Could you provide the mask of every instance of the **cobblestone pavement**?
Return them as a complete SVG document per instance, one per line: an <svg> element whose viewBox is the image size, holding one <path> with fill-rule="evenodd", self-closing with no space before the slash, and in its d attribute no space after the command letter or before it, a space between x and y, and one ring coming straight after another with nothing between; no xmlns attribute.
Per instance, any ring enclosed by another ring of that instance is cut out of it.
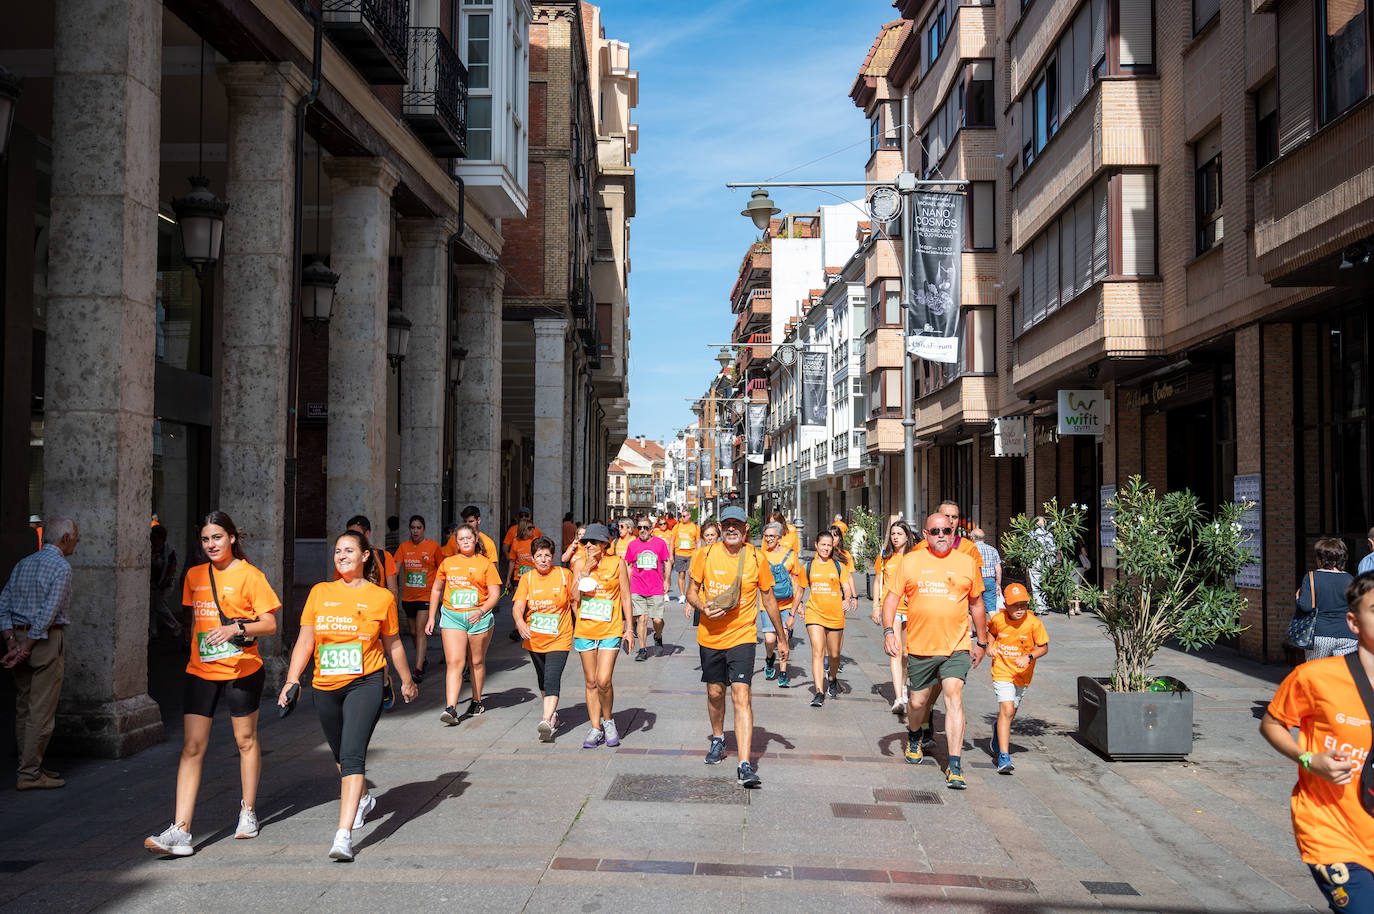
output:
<svg viewBox="0 0 1374 914"><path fill-rule="evenodd" d="M59 760L69 786L53 793L0 791L0 909L26 912L112 910L331 912L458 909L463 911L826 910L1273 912L1310 911L1320 899L1294 849L1286 805L1295 772L1257 734L1257 719L1283 672L1216 651L1203 658L1166 650L1157 667L1195 690L1195 752L1183 763L1108 763L1076 741L1075 676L1108 672L1111 647L1091 617L1046 619L1052 640L1014 729L1015 776L997 776L986 748L996 708L986 665L973 673L967 690L970 724L963 755L969 790L948 791L934 762L909 767L900 756L904 727L891 712L886 663L866 603L850 621L838 699L810 709L809 648L800 641L790 691L754 677L755 749L764 787L749 793L734 787L733 756L716 768L701 764L709 733L694 641L677 604L669 605L666 654L641 663L621 655L616 672L616 714L624 742L619 749L581 750L586 720L578 661L569 663L557 742L537 743L538 706L533 669L506 635L510 614L503 610L490 658L486 714L452 729L440 725L444 674L436 637L419 701L385 714L372 743L368 774L379 806L355 837L356 863L337 865L326 858L337 814L337 782L307 694L293 718L263 715L264 772L258 808L263 830L255 841L231 837L239 799L237 756L226 719L217 719L195 821L196 855L159 861L141 848L170 819L180 728L162 745L123 761Z"/></svg>

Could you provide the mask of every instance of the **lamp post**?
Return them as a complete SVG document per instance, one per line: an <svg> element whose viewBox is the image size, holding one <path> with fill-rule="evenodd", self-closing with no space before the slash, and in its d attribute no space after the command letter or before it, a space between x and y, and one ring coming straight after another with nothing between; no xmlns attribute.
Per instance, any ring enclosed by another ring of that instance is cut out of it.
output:
<svg viewBox="0 0 1374 914"><path fill-rule="evenodd" d="M802 420L802 411L799 381L799 347L792 344L784 344L777 347L774 352L774 358L787 373L793 387L793 392L796 403L794 437L797 469L794 484L794 515L799 532L803 526L802 519L802 483L800 469L800 447Z"/></svg>
<svg viewBox="0 0 1374 914"><path fill-rule="evenodd" d="M171 200L171 206L176 216L182 242L184 259L192 266L199 281L204 284L205 274L219 259L222 247L224 218L229 204L218 198L208 189L209 179L201 174L188 178L193 190L184 196Z"/></svg>

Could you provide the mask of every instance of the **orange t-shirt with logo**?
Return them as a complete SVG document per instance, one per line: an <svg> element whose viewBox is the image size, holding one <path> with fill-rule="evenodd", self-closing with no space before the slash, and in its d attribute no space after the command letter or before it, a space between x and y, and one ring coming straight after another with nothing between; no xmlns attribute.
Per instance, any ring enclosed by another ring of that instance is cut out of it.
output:
<svg viewBox="0 0 1374 914"><path fill-rule="evenodd" d="M477 530L477 537L485 551L485 556L495 564L499 557L494 541L483 532ZM460 553L456 540L456 536L450 536L441 550L442 556L446 558Z"/></svg>
<svg viewBox="0 0 1374 914"><path fill-rule="evenodd" d="M210 587L209 564L205 563L188 569L183 586L183 604L192 609L192 646L186 672L208 681L224 681L242 678L255 672L263 666L256 643L242 648L225 643L219 646L205 645L201 637L222 624ZM260 570L241 558L224 571L215 570L215 583L220 607L229 619L254 620L281 607L281 602ZM201 660L202 647L208 656Z"/></svg>
<svg viewBox="0 0 1374 914"><path fill-rule="evenodd" d="M387 580L398 574L398 566L391 554L381 547L373 547L382 558L381 563L383 567L383 586ZM336 569L334 573L334 579L339 580L342 576Z"/></svg>
<svg viewBox="0 0 1374 914"><path fill-rule="evenodd" d="M670 544L673 548L674 556L690 556L697 547L700 533L698 525L689 521L687 522L680 522L672 529Z"/></svg>
<svg viewBox="0 0 1374 914"><path fill-rule="evenodd" d="M904 554L894 553L885 559L880 555L875 559L874 570L875 575L880 575L882 580L882 588L878 599L883 600L889 592L893 592L891 586L896 577L897 569ZM908 605L905 594L899 594L900 601L897 612L905 614Z"/></svg>
<svg viewBox="0 0 1374 914"><path fill-rule="evenodd" d="M971 600L980 597L984 589L980 569L971 557L954 549L940 558L926 548L906 553L899 564L891 588L893 592L905 595L908 603L907 654L919 656L948 656L955 652L971 650L969 608Z"/></svg>
<svg viewBox="0 0 1374 914"><path fill-rule="evenodd" d="M1308 864L1355 863L1374 870L1374 817L1364 811L1359 801L1359 783L1363 765L1368 764L1372 725L1344 657L1331 657L1304 662L1284 679L1266 710L1286 727L1298 727L1301 751L1317 753L1337 748L1359 764L1346 785L1335 785L1299 767L1298 779L1291 796L1292 824L1302 860Z"/></svg>
<svg viewBox="0 0 1374 914"><path fill-rule="evenodd" d="M782 547L780 542L779 547L772 552L764 553L770 565L782 564L794 578L793 585L793 596L785 599L775 597L780 611L785 610L791 607L799 595L800 591L805 585L800 583L803 578L802 569L795 552ZM774 577L775 585L778 579L775 572Z"/></svg>
<svg viewBox="0 0 1374 914"><path fill-rule="evenodd" d="M439 545L434 540L424 539L418 545L407 539L396 548L395 559L401 571L401 599L408 602L415 601L428 601L433 581L433 576L443 559Z"/></svg>
<svg viewBox="0 0 1374 914"><path fill-rule="evenodd" d="M851 578L848 567L834 559L823 559L816 557L810 561L810 570L802 569L802 586L809 589L804 622L809 625L816 624L832 629L843 629L845 624L844 615L843 583Z"/></svg>
<svg viewBox="0 0 1374 914"><path fill-rule="evenodd" d="M301 625L314 627L315 663L312 685L316 690L335 691L357 679L383 669L386 664L382 637L398 635L399 629L395 600L389 590L366 581L356 586L350 586L341 580L314 585L301 616Z"/></svg>
<svg viewBox="0 0 1374 914"><path fill-rule="evenodd" d="M523 642L524 649L539 653L570 650L572 646L574 622L571 610L571 598L573 590L573 580L569 570L555 566L546 574L542 574L536 569L524 575L517 586L514 596L514 603L525 602L524 618L531 631L531 637Z"/></svg>
<svg viewBox="0 0 1374 914"><path fill-rule="evenodd" d="M626 627L621 592L621 571L625 563L618 556L604 555L596 567L583 570L583 575L592 577L597 582L597 589L591 594L582 594L574 632L574 638L601 640L623 636Z"/></svg>
<svg viewBox="0 0 1374 914"><path fill-rule="evenodd" d="M1038 646L1048 645L1049 637L1043 622L1031 612L1026 612L1020 621L1012 621L1005 612L996 614L988 623L989 633L991 637L990 652L993 656L992 677L994 681L1010 682L1017 686L1025 686L1031 683L1034 671L1035 659L1031 658L1025 669L1018 668L1014 661L1021 656L1028 655Z"/></svg>
<svg viewBox="0 0 1374 914"><path fill-rule="evenodd" d="M700 646L712 649L727 649L737 645L755 642L760 590L771 590L774 583L770 565L760 549L744 543L745 556L742 569L740 597L737 606L716 619L708 618L705 612L701 613L697 636ZM705 602L727 590L733 584L739 564L739 554L731 556L723 544L718 543L704 548L693 564L692 575L698 586L700 597Z"/></svg>
<svg viewBox="0 0 1374 914"><path fill-rule="evenodd" d="M516 543L525 543L524 553L529 553L528 544L543 534L537 526L531 525L529 537L523 540L518 538L518 525L512 525L508 530L503 538L503 544L506 556L514 559L517 551ZM532 560L526 563L532 565Z"/></svg>
<svg viewBox="0 0 1374 914"><path fill-rule="evenodd" d="M475 612L489 599L491 590L500 591L502 584L501 577L494 564L487 558L477 554L465 556L460 553L443 560L436 574L443 582L442 607L457 611ZM454 592L475 590L477 594L476 604L468 605L466 600L457 600Z"/></svg>

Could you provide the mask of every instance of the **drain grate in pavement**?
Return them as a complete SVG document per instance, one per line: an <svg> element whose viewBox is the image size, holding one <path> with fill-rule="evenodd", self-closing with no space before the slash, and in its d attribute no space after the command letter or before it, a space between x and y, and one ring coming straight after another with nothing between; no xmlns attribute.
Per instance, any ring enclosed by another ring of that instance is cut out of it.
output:
<svg viewBox="0 0 1374 914"><path fill-rule="evenodd" d="M1082 881L1081 883L1092 895L1137 896L1141 894L1128 883L1124 882L1096 881Z"/></svg>
<svg viewBox="0 0 1374 914"><path fill-rule="evenodd" d="M0 860L0 872L5 873L17 873L35 865L40 861L37 860Z"/></svg>
<svg viewBox="0 0 1374 914"><path fill-rule="evenodd" d="M854 804L846 803L831 803L832 816L840 818L887 820L904 820L904 816L900 807L888 805Z"/></svg>
<svg viewBox="0 0 1374 914"><path fill-rule="evenodd" d="M934 792L909 789L883 788L875 788L873 791L875 802L882 803L900 803L938 805L943 804L943 799Z"/></svg>
<svg viewBox="0 0 1374 914"><path fill-rule="evenodd" d="M702 778L650 775L621 774L617 776L606 795L606 800L719 804L724 805L746 805L750 802L748 791L738 788L733 779L715 778Z"/></svg>

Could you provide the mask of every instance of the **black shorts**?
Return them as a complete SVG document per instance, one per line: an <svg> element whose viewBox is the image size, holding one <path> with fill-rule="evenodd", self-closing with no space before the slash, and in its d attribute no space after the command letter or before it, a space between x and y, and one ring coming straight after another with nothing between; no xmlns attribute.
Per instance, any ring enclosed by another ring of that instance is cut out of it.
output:
<svg viewBox="0 0 1374 914"><path fill-rule="evenodd" d="M255 672L245 677L232 680L207 680L188 672L184 674L183 714L213 718L221 696L227 696L231 717L245 717L258 712L265 683L265 669L260 667Z"/></svg>
<svg viewBox="0 0 1374 914"><path fill-rule="evenodd" d="M701 681L705 683L739 683L751 685L754 670L757 642L751 641L725 649L716 649L699 646L702 673Z"/></svg>
<svg viewBox="0 0 1374 914"><path fill-rule="evenodd" d="M401 603L402 608L406 616L410 619L416 618L418 612L429 612L429 605L428 601L403 601Z"/></svg>

